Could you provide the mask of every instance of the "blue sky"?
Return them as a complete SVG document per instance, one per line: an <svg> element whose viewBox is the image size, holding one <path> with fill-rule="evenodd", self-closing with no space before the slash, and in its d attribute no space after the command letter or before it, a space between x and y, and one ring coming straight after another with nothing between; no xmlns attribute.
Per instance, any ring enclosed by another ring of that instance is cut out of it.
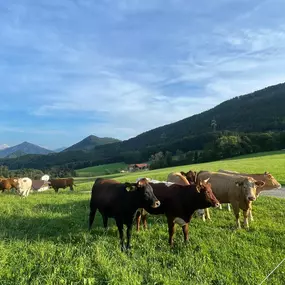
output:
<svg viewBox="0 0 285 285"><path fill-rule="evenodd" d="M176 121L208 109L230 98L285 81L285 23L284 18L285 0L217 0L213 1L205 0L115 0L11 0L0 2L0 93L1 105L0 144L14 145L27 141L52 149L73 144L91 134L126 139L153 128Z"/></svg>

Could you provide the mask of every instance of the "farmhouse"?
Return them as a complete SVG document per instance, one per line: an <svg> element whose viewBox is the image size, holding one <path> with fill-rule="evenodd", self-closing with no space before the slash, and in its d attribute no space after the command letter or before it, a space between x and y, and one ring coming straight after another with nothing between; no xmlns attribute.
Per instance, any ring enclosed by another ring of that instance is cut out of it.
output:
<svg viewBox="0 0 285 285"><path fill-rule="evenodd" d="M41 180L32 180L32 188L34 191L38 191L39 192L44 191L49 189L49 183L47 181Z"/></svg>
<svg viewBox="0 0 285 285"><path fill-rule="evenodd" d="M149 169L149 165L146 163L142 163L140 164L130 164L128 167L128 171L131 172L137 171L140 170L147 170Z"/></svg>

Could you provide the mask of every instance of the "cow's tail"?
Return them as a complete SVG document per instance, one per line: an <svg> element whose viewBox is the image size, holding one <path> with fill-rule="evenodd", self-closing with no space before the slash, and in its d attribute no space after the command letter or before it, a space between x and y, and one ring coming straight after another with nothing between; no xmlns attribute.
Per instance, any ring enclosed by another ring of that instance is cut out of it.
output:
<svg viewBox="0 0 285 285"><path fill-rule="evenodd" d="M90 202L90 206L89 221L89 232L91 229L92 225L94 221L95 216L97 208L94 204L93 206L92 200L92 198Z"/></svg>

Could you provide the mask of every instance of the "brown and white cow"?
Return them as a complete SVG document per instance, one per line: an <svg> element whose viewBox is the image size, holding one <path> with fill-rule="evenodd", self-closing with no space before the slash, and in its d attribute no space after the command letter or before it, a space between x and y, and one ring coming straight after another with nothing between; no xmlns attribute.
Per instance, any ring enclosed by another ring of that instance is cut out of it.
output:
<svg viewBox="0 0 285 285"><path fill-rule="evenodd" d="M30 178L26 177L22 178L19 178L18 181L17 193L22 197L27 197L29 194L31 190L32 186L32 180Z"/></svg>
<svg viewBox="0 0 285 285"><path fill-rule="evenodd" d="M198 182L200 180L209 179L210 184L211 182L213 192L217 198L221 203L230 203L233 209L234 214L236 218L236 227L240 229L239 212L241 208L243 210L244 222L244 227L247 228L249 227L248 221L249 211L251 208L251 203L256 200L256 190L258 186L261 187L265 183L262 181L257 181L250 177L241 176L215 172L204 171L200 171L197 175ZM208 209L205 210L208 211Z"/></svg>
<svg viewBox="0 0 285 285"><path fill-rule="evenodd" d="M172 247L173 243L174 227L175 223L178 223L182 228L185 242L189 241L188 240L188 232L189 224L194 213L197 209L201 209L209 207L219 207L219 202L216 198L211 189L211 184L206 181L200 182L199 181L199 185L180 185L176 184L168 185L164 183L150 183L153 189L154 193L161 203L160 207L156 209L152 209L148 207L143 207L149 214L159 215L163 214L167 217L169 234L169 243ZM138 215L136 218L138 224Z"/></svg>

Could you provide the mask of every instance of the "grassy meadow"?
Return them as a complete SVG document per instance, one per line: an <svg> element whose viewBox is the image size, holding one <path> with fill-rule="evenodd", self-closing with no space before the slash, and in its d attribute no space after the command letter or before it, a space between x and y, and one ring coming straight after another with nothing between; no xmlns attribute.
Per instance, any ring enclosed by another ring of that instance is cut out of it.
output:
<svg viewBox="0 0 285 285"><path fill-rule="evenodd" d="M101 165L84 168L76 171L77 175L85 177L97 175L104 175L120 170L126 170L128 165L122 162L120 163L116 163Z"/></svg>
<svg viewBox="0 0 285 285"><path fill-rule="evenodd" d="M285 257L285 199L260 196L254 204L253 211L255 221L251 223L249 230L234 230L234 216L226 210L211 209L212 220L206 222L194 217L189 226L190 242L185 246L181 228L176 225L175 244L173 249L169 248L166 219L162 216L148 216L149 230L133 231L132 250L126 254L120 251L117 229L113 220L109 218L109 229L104 232L101 216L98 212L90 234L87 229L90 193L92 182L78 183L75 192L60 189L58 195L51 190L40 193L32 193L24 200L12 194L0 194L0 207L1 211L0 228L0 284L132 284L210 284L214 285L237 284L259 284ZM217 162L130 174L117 178L122 181L131 181L140 175L158 179L165 180L168 173L176 170L203 169L216 170L220 168L253 172L270 171L281 183L285 185L285 152L261 154L257 157L243 157ZM285 284L285 262L262 284Z"/></svg>

